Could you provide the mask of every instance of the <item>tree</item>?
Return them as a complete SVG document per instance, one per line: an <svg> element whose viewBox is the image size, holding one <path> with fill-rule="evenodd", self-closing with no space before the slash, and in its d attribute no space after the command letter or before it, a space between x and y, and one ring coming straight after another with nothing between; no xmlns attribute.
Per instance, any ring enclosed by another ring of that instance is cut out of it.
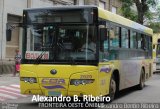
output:
<svg viewBox="0 0 160 109"><path fill-rule="evenodd" d="M132 20L136 21L141 24L143 24L145 19L148 18L146 19L151 19L152 17L152 15L149 9L150 6L155 7L157 3L157 0L121 0L122 2L122 7L121 12L122 10L122 16L123 14L125 18L126 17ZM137 11L137 13L131 9L132 5L133 7L135 4Z"/></svg>
<svg viewBox="0 0 160 109"><path fill-rule="evenodd" d="M153 33L160 33L160 22L151 22L149 26L147 26L153 29Z"/></svg>

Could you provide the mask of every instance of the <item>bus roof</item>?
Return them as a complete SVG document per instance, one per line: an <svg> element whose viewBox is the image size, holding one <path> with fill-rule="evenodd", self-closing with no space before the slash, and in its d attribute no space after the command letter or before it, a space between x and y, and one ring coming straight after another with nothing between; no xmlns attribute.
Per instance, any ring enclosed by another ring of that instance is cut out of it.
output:
<svg viewBox="0 0 160 109"><path fill-rule="evenodd" d="M98 8L96 6L92 5L84 5L80 6L76 5L73 5L69 6L71 5L67 5L65 6L59 6L47 7L43 8L45 7L41 8L28 8L23 10L27 11L38 10L45 10L49 9L47 10L56 9L58 10L63 9L61 10L68 9L78 9L91 8Z"/></svg>
<svg viewBox="0 0 160 109"><path fill-rule="evenodd" d="M91 8L96 8L98 9L99 17L106 20L114 22L118 24L120 24L128 27L133 28L142 32L144 32L150 35L153 35L153 30L149 28L135 22L125 18L121 16L108 11L98 7L91 5L78 6L72 5L74 6L56 6L52 7L40 8L31 8L23 10L26 11L41 10L46 10L46 9L50 10L55 9L59 10L64 9L62 10L67 9L76 9Z"/></svg>
<svg viewBox="0 0 160 109"><path fill-rule="evenodd" d="M153 35L153 30L149 28L135 22L121 16L108 11L101 8L98 8L99 17L106 20L114 22L118 24L120 24L134 29L138 30L142 32L144 32L150 35Z"/></svg>

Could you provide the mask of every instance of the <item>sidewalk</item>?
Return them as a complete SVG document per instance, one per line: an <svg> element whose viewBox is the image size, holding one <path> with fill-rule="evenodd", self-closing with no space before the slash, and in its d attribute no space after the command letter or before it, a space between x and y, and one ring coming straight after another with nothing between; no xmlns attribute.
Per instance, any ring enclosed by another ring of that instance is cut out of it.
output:
<svg viewBox="0 0 160 109"><path fill-rule="evenodd" d="M11 60L3 60L1 61L0 59L0 75L5 74L9 74L13 72L14 70L14 68L15 62Z"/></svg>
<svg viewBox="0 0 160 109"><path fill-rule="evenodd" d="M1 73L0 78L3 77L14 77L12 73L8 74L2 74ZM17 73L15 77L19 77L19 73L18 75Z"/></svg>
<svg viewBox="0 0 160 109"><path fill-rule="evenodd" d="M0 86L8 85L13 84L19 84L20 82L19 75L18 74L14 77L13 78L13 74L4 74L0 75Z"/></svg>

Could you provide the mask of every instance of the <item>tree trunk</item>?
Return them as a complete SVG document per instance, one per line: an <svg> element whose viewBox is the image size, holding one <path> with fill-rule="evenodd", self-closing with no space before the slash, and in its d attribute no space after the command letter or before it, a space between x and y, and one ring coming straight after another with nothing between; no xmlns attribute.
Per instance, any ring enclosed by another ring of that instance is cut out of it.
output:
<svg viewBox="0 0 160 109"><path fill-rule="evenodd" d="M138 13L138 21L137 22L143 25L144 21L143 23L144 18L144 14L147 10L146 5L146 0L140 0L142 1L138 0L134 0L134 2L136 5Z"/></svg>
<svg viewBox="0 0 160 109"><path fill-rule="evenodd" d="M143 22L144 18L144 13L142 12L138 11L138 20L137 18L138 21L137 22L143 25L144 21Z"/></svg>

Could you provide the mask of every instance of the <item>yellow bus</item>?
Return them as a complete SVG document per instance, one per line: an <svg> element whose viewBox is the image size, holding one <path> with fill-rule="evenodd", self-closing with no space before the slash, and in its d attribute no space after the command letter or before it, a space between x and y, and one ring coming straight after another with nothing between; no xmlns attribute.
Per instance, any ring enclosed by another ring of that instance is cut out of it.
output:
<svg viewBox="0 0 160 109"><path fill-rule="evenodd" d="M154 59L153 64L153 72L159 72L160 70L160 34L158 33L157 33L153 35L153 61Z"/></svg>
<svg viewBox="0 0 160 109"><path fill-rule="evenodd" d="M109 95L113 101L117 92L123 89L137 85L137 89L142 89L146 80L151 76L152 72L152 29L146 27L137 23L110 12L94 6L66 6L62 7L43 8L35 9L25 9L23 15L23 32L24 32L22 40L22 61L20 73L20 88L22 94L36 94L50 96L59 96L57 95L70 96L77 95L80 97L84 95L102 96Z"/></svg>

